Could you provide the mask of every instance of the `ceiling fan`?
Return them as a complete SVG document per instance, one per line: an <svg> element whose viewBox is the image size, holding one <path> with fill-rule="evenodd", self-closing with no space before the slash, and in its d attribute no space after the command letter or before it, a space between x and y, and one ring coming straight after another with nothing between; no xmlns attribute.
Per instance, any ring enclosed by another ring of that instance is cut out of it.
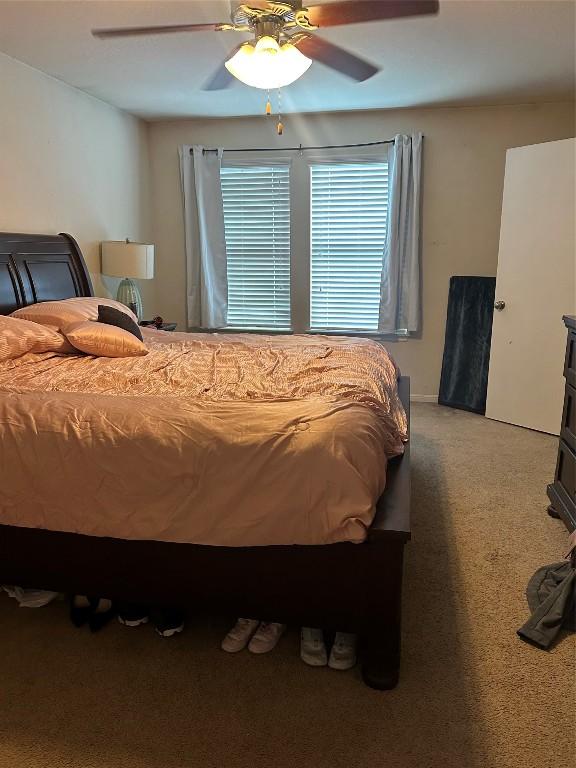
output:
<svg viewBox="0 0 576 768"><path fill-rule="evenodd" d="M334 2L304 7L301 0L252 0L248 3L232 3L231 22L219 23L187 24L92 30L94 36L103 39L187 32L217 31L252 32L255 39L239 44L204 86L203 90L219 90L228 87L236 78L254 87L268 89L285 86L299 78L315 60L359 82L366 80L376 74L379 68L362 58L313 34L316 30L334 26L415 16L437 14L439 7L439 0L338 0Z"/></svg>

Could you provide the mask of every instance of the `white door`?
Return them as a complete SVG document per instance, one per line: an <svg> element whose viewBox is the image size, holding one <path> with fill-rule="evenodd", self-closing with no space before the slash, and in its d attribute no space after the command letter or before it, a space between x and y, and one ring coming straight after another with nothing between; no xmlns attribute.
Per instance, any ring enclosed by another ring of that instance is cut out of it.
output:
<svg viewBox="0 0 576 768"><path fill-rule="evenodd" d="M560 426L564 391L563 371L566 337L562 316L576 313L575 188L575 139L511 149L507 153L499 250L486 417L558 435Z"/></svg>

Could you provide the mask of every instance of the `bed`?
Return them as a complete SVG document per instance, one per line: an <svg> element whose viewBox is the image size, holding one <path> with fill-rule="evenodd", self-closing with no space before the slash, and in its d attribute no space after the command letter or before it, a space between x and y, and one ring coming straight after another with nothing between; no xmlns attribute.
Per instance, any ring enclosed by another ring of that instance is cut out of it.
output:
<svg viewBox="0 0 576 768"><path fill-rule="evenodd" d="M265 538L257 546L219 545L207 536L206 543L190 543L185 537L168 540L125 534L106 535L107 529L95 529L96 534L49 530L36 522L18 524L5 520L0 526L0 582L85 594L99 594L126 601L173 604L235 616L239 615L359 633L363 681L373 688L388 689L397 685L400 656L402 566L404 546L410 535L409 524L410 497L409 444L402 455L388 461L385 487L362 543L353 543L354 535L346 534L350 541L334 543L282 543L282 536ZM80 249L71 236L0 234L0 315L37 302L92 296L92 287ZM399 395L408 414L410 384L406 378L399 379ZM11 472L17 469L18 458L11 459ZM11 395L4 389L0 395L7 402ZM297 532L289 539L299 542Z"/></svg>

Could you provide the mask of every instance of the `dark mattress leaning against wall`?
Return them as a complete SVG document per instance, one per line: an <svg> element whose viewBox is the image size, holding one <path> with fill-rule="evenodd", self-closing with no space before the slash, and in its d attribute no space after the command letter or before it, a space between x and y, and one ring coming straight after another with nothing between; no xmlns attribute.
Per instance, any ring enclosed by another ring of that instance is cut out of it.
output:
<svg viewBox="0 0 576 768"><path fill-rule="evenodd" d="M450 279L444 353L438 400L439 404L485 414L496 278L492 277L455 276Z"/></svg>

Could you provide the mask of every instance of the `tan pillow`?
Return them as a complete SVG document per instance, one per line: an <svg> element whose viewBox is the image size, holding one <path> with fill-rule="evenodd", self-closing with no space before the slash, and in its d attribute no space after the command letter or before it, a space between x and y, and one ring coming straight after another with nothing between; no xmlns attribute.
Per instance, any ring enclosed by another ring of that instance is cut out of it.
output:
<svg viewBox="0 0 576 768"><path fill-rule="evenodd" d="M22 319L0 315L0 361L16 358L29 352L37 353L48 352L71 352L75 351L67 342L65 337L52 328Z"/></svg>
<svg viewBox="0 0 576 768"><path fill-rule="evenodd" d="M145 344L128 331L108 324L89 321L85 321L69 328L66 333L68 341L77 349L90 355L105 357L130 357L146 355L148 351Z"/></svg>
<svg viewBox="0 0 576 768"><path fill-rule="evenodd" d="M95 297L77 297L64 300L42 302L19 309L12 313L11 317L15 317L54 327L66 333L69 327L84 321L98 319L98 305L104 305L112 307L124 312L138 324L137 316L126 306L114 300Z"/></svg>

